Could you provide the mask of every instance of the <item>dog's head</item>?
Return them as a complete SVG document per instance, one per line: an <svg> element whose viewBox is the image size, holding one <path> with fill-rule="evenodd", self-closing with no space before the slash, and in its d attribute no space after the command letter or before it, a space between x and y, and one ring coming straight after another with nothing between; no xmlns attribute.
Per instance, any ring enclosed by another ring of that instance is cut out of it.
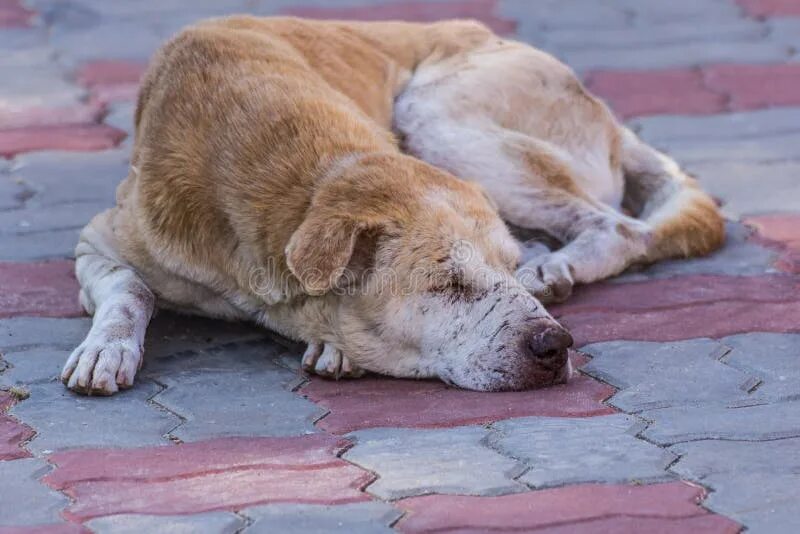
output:
<svg viewBox="0 0 800 534"><path fill-rule="evenodd" d="M490 391L527 389L565 381L570 372L566 351L573 339L512 276L518 261L518 247L485 194L477 185L464 182L419 162L407 163L392 172L402 174L395 180L373 180L369 172L382 172L362 165L349 184L345 180L317 195L301 227L294 233L287 248L287 264L309 294L324 295L331 303L330 339L354 364L374 372L407 377L436 377L465 388Z"/></svg>

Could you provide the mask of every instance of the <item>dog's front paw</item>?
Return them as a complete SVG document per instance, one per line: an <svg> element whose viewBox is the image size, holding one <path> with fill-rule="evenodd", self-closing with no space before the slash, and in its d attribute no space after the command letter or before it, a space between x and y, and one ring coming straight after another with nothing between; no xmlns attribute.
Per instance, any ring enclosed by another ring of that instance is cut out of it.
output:
<svg viewBox="0 0 800 534"><path fill-rule="evenodd" d="M518 280L539 300L545 304L562 302L570 296L574 285L574 281L572 269L568 261L557 253L538 256L519 268L516 274Z"/></svg>
<svg viewBox="0 0 800 534"><path fill-rule="evenodd" d="M358 367L348 358L332 345L328 344L314 343L310 343L303 356L302 361L302 368L307 372L316 374L320 376L337 379L342 378L357 378L363 375L365 371Z"/></svg>
<svg viewBox="0 0 800 534"><path fill-rule="evenodd" d="M118 391L132 386L137 372L141 366L143 350L134 337L109 337L91 331L83 343L72 352L65 365L61 375L62 382L70 389L78 393L90 395L112 395Z"/></svg>

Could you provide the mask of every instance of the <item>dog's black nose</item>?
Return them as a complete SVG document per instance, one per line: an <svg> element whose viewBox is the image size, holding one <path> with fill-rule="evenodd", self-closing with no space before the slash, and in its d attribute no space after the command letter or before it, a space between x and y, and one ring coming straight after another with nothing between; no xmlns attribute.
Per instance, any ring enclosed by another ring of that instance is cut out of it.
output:
<svg viewBox="0 0 800 534"><path fill-rule="evenodd" d="M566 364L567 358L567 349L573 345L573 338L567 330L558 325L551 325L533 332L528 341L528 349L531 357L541 364L553 369L559 368Z"/></svg>

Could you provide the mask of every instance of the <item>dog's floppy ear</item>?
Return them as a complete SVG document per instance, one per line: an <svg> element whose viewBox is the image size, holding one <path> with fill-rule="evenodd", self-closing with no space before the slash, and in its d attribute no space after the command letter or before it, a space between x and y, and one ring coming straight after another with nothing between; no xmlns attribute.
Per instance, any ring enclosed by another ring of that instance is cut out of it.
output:
<svg viewBox="0 0 800 534"><path fill-rule="evenodd" d="M360 234L375 225L345 217L328 218L312 212L293 234L285 250L287 264L291 272L300 282L305 292L312 295L321 295L332 289L347 267L353 254L355 245Z"/></svg>

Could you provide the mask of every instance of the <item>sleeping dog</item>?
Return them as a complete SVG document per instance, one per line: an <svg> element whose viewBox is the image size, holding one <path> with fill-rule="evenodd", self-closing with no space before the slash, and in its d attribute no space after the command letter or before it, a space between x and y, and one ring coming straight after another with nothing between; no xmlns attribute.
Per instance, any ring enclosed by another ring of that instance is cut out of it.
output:
<svg viewBox="0 0 800 534"><path fill-rule="evenodd" d="M129 174L117 189L117 206L96 216L83 231L75 252L81 304L95 318L86 339L68 358L61 379L76 392L107 395L132 385L142 363L144 334L156 306L215 318L252 321L309 345L301 361L306 370L328 376L357 376L367 371L399 377L435 377L461 387L484 391L516 390L563 382L570 374L567 350L573 340L542 305L568 297L573 287L615 275L633 264L709 253L723 242L723 224L715 203L669 158L646 145L615 119L606 106L587 92L571 70L540 50L493 35L487 28L470 20L433 23L310 21L291 18L235 17L205 21L185 30L159 50L143 80L135 116L136 133ZM520 264L520 247L504 223L550 235L558 243Z"/></svg>

